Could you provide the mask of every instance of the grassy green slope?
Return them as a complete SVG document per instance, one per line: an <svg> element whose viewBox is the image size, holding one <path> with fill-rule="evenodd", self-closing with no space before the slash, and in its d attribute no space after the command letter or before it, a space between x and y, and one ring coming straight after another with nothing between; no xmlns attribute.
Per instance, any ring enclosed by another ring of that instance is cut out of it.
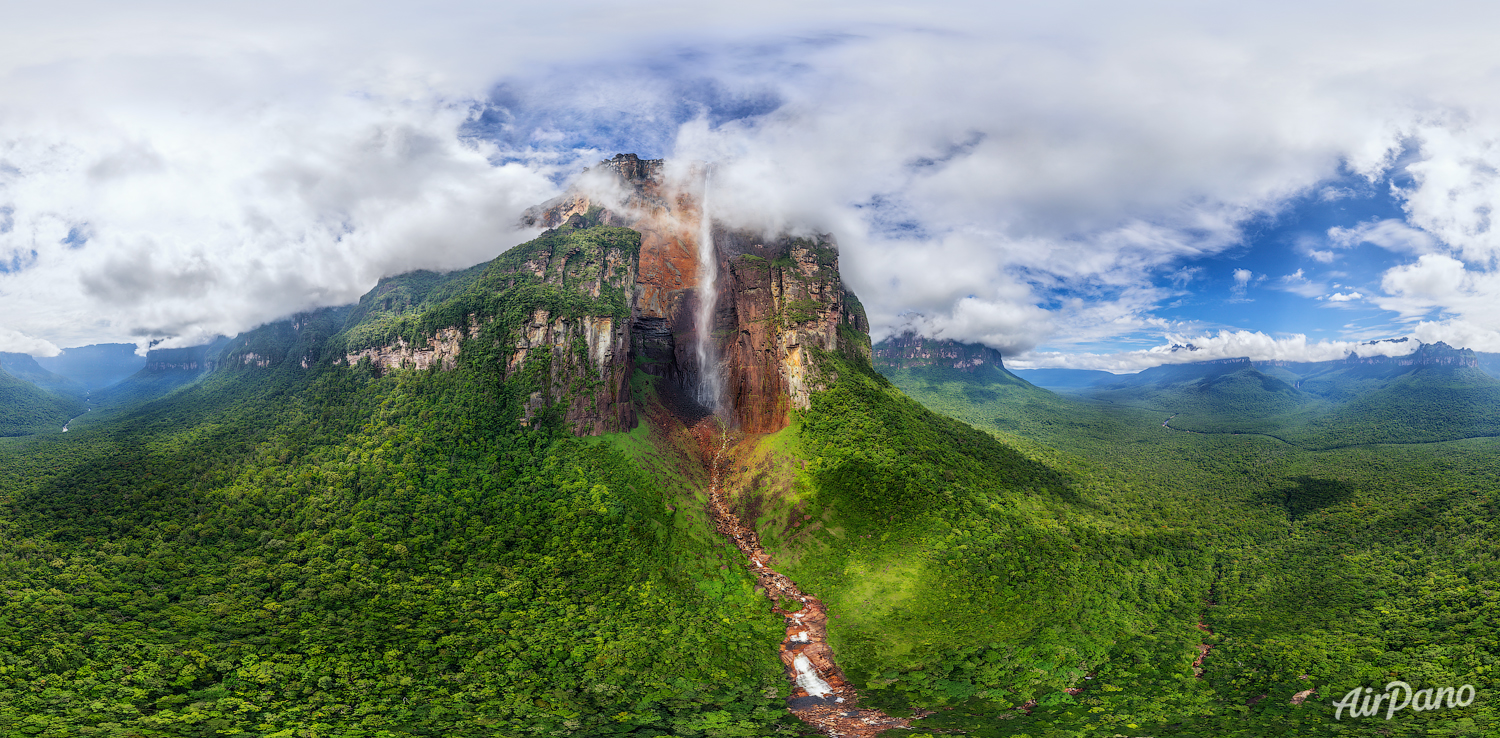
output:
<svg viewBox="0 0 1500 738"><path fill-rule="evenodd" d="M776 650L782 631L731 548L707 528L700 472L642 429L594 441L568 438L547 421L523 430L515 421L540 366L507 380L500 370L516 324L541 307L558 317L628 310L625 294L584 295L516 273L533 254L639 244L623 229L561 230L469 272L401 280L342 324L297 334L270 325L231 350L284 357L272 367L242 365L77 433L0 442L0 587L10 599L0 618L0 732L41 735L767 735L790 725L778 697L787 692ZM756 520L781 569L831 606L830 635L843 666L876 706L945 708L925 724L985 735L1177 735L1480 734L1497 726L1490 702L1500 570L1491 551L1497 503L1496 441L1312 451L1266 437L1183 433L1162 428L1160 411L1074 402L1003 375L907 371L887 382L857 361L826 357L830 385L788 430L761 441L784 493L766 496ZM1427 684L1478 684L1482 701L1462 714L1427 713L1392 723L1330 723L1327 701L1357 684L1380 685L1392 675ZM345 350L467 324L472 313L483 331L464 343L457 370L376 374L368 365L334 366ZM1216 645L1200 680L1190 666L1203 638ZM1307 706L1288 706L1289 695L1313 685L1320 691ZM762 473L746 464L734 483L754 488ZM1041 703L1029 717L1011 709L1028 698ZM1193 628L1201 616L1217 636Z"/></svg>
<svg viewBox="0 0 1500 738"><path fill-rule="evenodd" d="M144 404L170 395L203 380L208 376L208 372L171 371L153 372L142 370L104 389L91 392L88 398L89 413L78 418L70 428L75 430L116 419L134 411Z"/></svg>
<svg viewBox="0 0 1500 738"><path fill-rule="evenodd" d="M7 352L0 352L0 370L18 379L32 383L45 390L68 396L82 396L86 391L85 387L79 382L47 370L31 355Z"/></svg>
<svg viewBox="0 0 1500 738"><path fill-rule="evenodd" d="M1097 504L1134 520L1156 515L1164 524L1193 531L1215 563L1214 605L1204 608L1204 622L1215 631L1203 678L1174 682L1146 677L1163 659L1151 637L1120 641L1111 663L1137 662L1140 666L1101 671L1089 689L1075 698L1081 705L1039 709L1029 717L998 722L966 707L933 721L982 735L1112 735L1197 736L1332 735L1487 735L1499 728L1492 670L1500 660L1500 633L1492 623L1500 610L1500 565L1492 551L1494 510L1500 503L1500 473L1492 461L1500 446L1494 439L1311 450L1263 437L1167 431L1156 412L1035 397L995 387L961 387L955 377L916 377L908 372L892 374L894 382L926 404L957 415L1042 457L1116 480ZM1426 686L1476 685L1481 698L1467 709L1404 714L1393 720L1334 721L1329 703L1357 685L1380 687L1395 677ZM1312 687L1319 690L1306 705L1291 706L1290 695ZM996 389L999 398L985 403L967 399L980 389ZM1128 715L1125 726L1109 718Z"/></svg>

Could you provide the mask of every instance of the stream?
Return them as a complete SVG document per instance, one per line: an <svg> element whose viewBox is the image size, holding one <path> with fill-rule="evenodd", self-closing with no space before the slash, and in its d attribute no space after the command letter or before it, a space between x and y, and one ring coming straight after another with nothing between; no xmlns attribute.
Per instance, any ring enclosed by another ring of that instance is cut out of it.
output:
<svg viewBox="0 0 1500 738"><path fill-rule="evenodd" d="M838 666L827 640L827 609L819 599L802 591L789 578L771 568L772 558L762 547L756 531L743 525L732 511L720 481L721 459L730 445L730 433L720 428L717 419L710 417L699 422L691 431L699 442L710 472L709 511L717 531L731 540L747 560L748 566L772 600L773 612L785 618L786 632L779 654L793 688L787 701L789 709L801 720L833 738L873 738L884 730L910 727L910 719L890 717L879 711L856 707L857 693Z"/></svg>
<svg viewBox="0 0 1500 738"><path fill-rule="evenodd" d="M61 431L65 433L69 431L69 426L73 421L78 419L79 417L83 417L83 414L70 418L70 420L66 421ZM92 408L88 408L85 412L86 413L92 412Z"/></svg>

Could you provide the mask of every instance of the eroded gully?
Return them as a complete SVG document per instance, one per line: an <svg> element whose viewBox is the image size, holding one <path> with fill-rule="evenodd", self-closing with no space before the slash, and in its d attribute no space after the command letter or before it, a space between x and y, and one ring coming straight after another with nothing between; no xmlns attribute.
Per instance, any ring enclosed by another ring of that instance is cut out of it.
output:
<svg viewBox="0 0 1500 738"><path fill-rule="evenodd" d="M762 548L757 532L743 524L732 511L721 481L721 463L730 443L730 433L721 429L716 419L709 417L694 425L692 431L700 446L710 475L709 511L717 530L731 541L747 559L748 567L771 598L773 611L786 620L786 634L781 645L780 656L792 685L788 706L799 719L833 738L873 738L884 730L910 727L910 719L891 717L879 711L857 707L857 694L838 666L827 642L827 609L819 599L803 592L787 577L773 569L771 556ZM797 607L795 611L784 609L783 603Z"/></svg>

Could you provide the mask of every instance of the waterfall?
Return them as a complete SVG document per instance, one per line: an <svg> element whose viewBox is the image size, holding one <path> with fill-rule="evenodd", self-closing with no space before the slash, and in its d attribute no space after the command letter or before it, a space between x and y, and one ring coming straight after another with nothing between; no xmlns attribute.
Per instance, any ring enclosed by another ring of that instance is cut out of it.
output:
<svg viewBox="0 0 1500 738"><path fill-rule="evenodd" d="M694 396L698 403L718 414L722 397L723 379L717 349L713 337L717 296L717 257L715 252L710 213L710 185L709 172L705 171L703 192L700 206L701 226L698 241L698 301L695 322L696 341L695 350L698 367L698 381Z"/></svg>

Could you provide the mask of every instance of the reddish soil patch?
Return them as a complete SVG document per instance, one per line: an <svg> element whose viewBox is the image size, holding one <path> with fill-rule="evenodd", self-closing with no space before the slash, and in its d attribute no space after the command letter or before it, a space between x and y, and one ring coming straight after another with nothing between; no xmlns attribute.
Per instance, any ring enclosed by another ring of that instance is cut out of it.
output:
<svg viewBox="0 0 1500 738"><path fill-rule="evenodd" d="M1196 677L1201 679L1205 671L1202 667L1203 662L1204 662L1212 649L1212 644L1200 643L1197 647L1199 654L1192 665ZM1214 631L1203 623L1201 621L1196 624L1196 628L1205 633L1213 635ZM1216 601L1211 596L1206 604L1211 607L1216 605Z"/></svg>

